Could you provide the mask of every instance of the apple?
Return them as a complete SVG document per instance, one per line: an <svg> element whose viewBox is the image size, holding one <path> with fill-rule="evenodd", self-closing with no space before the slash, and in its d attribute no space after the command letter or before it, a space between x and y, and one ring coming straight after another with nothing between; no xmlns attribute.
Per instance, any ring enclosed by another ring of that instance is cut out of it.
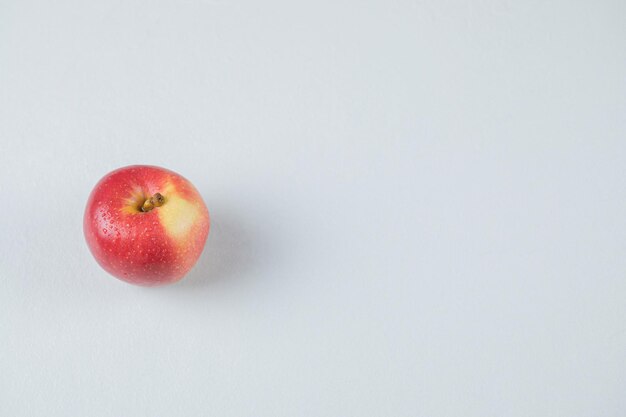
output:
<svg viewBox="0 0 626 417"><path fill-rule="evenodd" d="M84 214L83 226L86 242L91 252L101 267L114 276L129 283L147 286L163 285L178 281L193 267L202 253L210 228L209 212L199 193L190 182L175 172L155 166L133 165L112 171L101 179L90 194Z"/></svg>

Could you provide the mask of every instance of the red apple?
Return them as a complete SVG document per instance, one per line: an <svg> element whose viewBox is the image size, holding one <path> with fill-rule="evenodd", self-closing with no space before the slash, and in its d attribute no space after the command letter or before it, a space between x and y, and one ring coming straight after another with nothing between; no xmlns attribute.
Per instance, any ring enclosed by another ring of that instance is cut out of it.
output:
<svg viewBox="0 0 626 417"><path fill-rule="evenodd" d="M87 203L83 224L85 237L90 250L97 261L106 271L118 278L133 284L149 286L166 284L178 281L191 269L201 255L209 232L210 220L208 211L199 193L189 181L176 173L159 167L136 165L117 169L101 179L92 191Z"/></svg>

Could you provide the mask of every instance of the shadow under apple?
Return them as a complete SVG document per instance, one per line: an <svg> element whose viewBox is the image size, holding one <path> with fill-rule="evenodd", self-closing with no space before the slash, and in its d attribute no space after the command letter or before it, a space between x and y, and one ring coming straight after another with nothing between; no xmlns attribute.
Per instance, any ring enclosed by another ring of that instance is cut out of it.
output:
<svg viewBox="0 0 626 417"><path fill-rule="evenodd" d="M253 253L252 232L233 210L214 208L211 212L211 223L209 235L204 249L199 260L189 273L175 285L176 287L194 289L214 283L218 281L243 276L249 273L255 263Z"/></svg>

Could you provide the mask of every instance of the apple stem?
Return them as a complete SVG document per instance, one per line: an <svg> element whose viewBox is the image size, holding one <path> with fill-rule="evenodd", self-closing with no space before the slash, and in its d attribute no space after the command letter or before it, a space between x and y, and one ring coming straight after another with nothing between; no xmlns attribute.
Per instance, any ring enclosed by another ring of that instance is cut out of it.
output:
<svg viewBox="0 0 626 417"><path fill-rule="evenodd" d="M153 208L162 206L165 202L165 197L159 193L155 193L155 194L146 200L145 201L141 207L141 211L143 212L147 212L153 209Z"/></svg>

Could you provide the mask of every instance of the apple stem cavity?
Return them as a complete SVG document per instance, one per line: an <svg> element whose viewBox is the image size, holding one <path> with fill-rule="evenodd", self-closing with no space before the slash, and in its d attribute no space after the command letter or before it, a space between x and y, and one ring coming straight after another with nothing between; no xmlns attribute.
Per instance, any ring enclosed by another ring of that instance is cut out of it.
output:
<svg viewBox="0 0 626 417"><path fill-rule="evenodd" d="M155 208L155 207L159 207L163 205L165 202L165 197L159 193L155 193L155 194L146 200L145 201L141 207L141 211L143 212L147 212Z"/></svg>

